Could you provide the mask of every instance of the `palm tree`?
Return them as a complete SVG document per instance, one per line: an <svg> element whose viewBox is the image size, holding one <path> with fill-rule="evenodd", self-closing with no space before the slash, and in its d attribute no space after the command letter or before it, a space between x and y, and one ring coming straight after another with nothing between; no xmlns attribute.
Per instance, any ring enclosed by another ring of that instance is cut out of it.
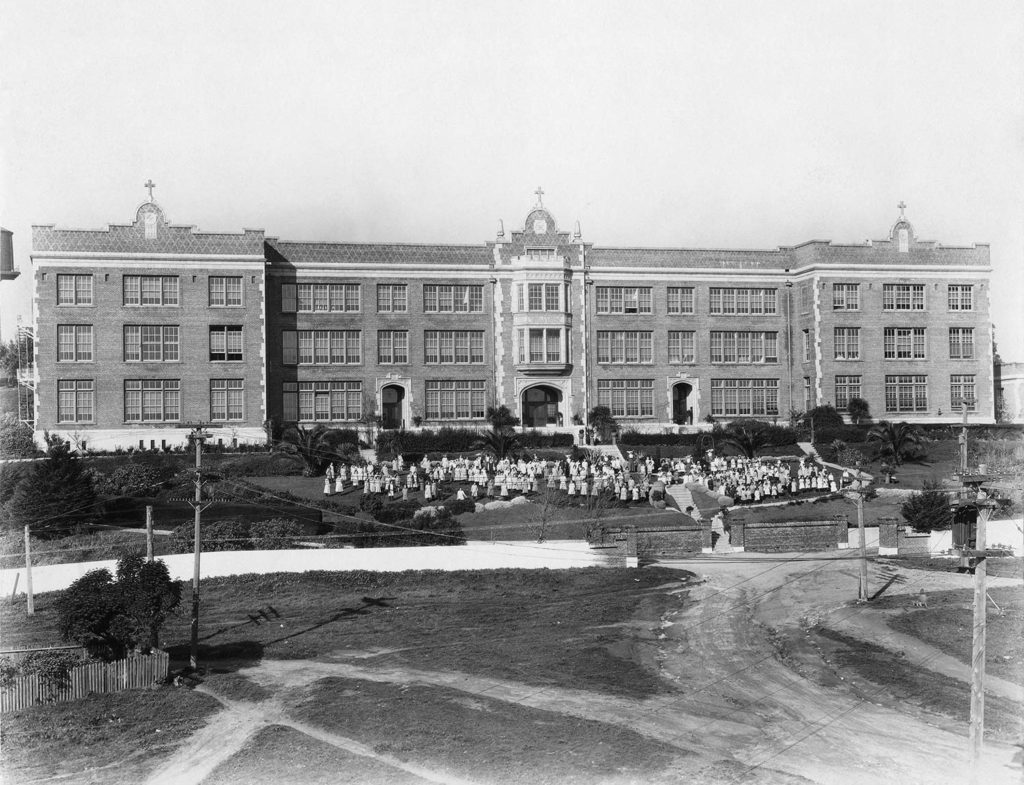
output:
<svg viewBox="0 0 1024 785"><path fill-rule="evenodd" d="M280 450L300 457L304 464L303 476L318 476L324 469L327 463L336 458L336 451L342 442L343 436L339 431L322 424L309 427L293 424L284 429L278 446Z"/></svg>
<svg viewBox="0 0 1024 785"><path fill-rule="evenodd" d="M486 418L494 431L502 430L508 428L513 428L520 425L520 419L514 416L507 406L503 405L497 407L488 407L486 411Z"/></svg>
<svg viewBox="0 0 1024 785"><path fill-rule="evenodd" d="M904 458L911 454L912 448L921 444L921 435L917 429L905 422L895 423L882 420L869 431L867 441L879 441L879 454L891 456L895 465L900 465Z"/></svg>
<svg viewBox="0 0 1024 785"><path fill-rule="evenodd" d="M517 435L514 429L509 427L485 431L474 444L474 448L482 450L491 454L498 460L508 457L514 457L518 452L521 446Z"/></svg>
<svg viewBox="0 0 1024 785"><path fill-rule="evenodd" d="M766 445L767 441L764 428L744 427L729 428L724 437L719 440L720 445L732 446L747 458L754 458L758 449Z"/></svg>

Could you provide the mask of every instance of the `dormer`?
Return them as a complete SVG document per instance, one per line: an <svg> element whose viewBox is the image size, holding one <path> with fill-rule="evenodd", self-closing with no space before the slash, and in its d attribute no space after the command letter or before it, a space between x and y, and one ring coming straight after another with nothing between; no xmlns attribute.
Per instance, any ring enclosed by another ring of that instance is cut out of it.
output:
<svg viewBox="0 0 1024 785"><path fill-rule="evenodd" d="M891 228L889 238L895 247L898 253L909 253L911 244L917 241L911 224L906 218L904 212L906 204L901 200L897 206L900 211L900 216Z"/></svg>

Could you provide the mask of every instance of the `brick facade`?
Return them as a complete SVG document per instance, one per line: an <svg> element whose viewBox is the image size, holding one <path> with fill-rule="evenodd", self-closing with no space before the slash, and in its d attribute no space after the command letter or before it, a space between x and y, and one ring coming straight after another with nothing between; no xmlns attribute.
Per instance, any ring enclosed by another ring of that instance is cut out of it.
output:
<svg viewBox="0 0 1024 785"><path fill-rule="evenodd" d="M242 379L244 404L231 420L216 423L221 437L260 440L265 419L345 423L374 412L396 427L482 424L482 407L504 403L532 427L579 429L594 406L607 403L623 426L651 430L742 416L781 419L806 405L837 404L855 392L867 400L875 419L954 422L960 415L952 384L974 383L975 421L993 421L988 246L954 247L919 241L902 215L884 239L850 246L818 241L763 251L599 247L557 227L554 217L538 202L520 228L475 246L283 242L252 229L236 234L207 234L169 223L158 205L147 201L130 224L89 232L33 228L37 364L36 429L78 434L98 447L180 439L188 422L209 422L215 409L213 382ZM160 379L179 381L180 410L158 422L137 416L127 383ZM129 361L128 327L177 327L180 357L172 362ZM177 278L177 305L126 304L126 278ZM90 275L93 290L89 304L58 304L58 276ZM210 333L221 328L242 329L242 359L213 359ZM210 277L242 279L242 305L210 305ZM90 381L94 411L74 422L59 403L90 392L72 385ZM76 324L92 328L92 357L78 359L69 348ZM378 288L401 287L405 310L378 308Z"/></svg>

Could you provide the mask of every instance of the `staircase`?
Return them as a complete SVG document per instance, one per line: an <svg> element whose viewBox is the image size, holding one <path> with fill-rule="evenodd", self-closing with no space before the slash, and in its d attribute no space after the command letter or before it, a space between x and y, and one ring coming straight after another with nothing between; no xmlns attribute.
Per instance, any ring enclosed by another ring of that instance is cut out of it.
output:
<svg viewBox="0 0 1024 785"><path fill-rule="evenodd" d="M584 448L585 449L595 453L608 456L610 458L615 458L624 459L624 455L617 444L598 444L596 445L589 445Z"/></svg>

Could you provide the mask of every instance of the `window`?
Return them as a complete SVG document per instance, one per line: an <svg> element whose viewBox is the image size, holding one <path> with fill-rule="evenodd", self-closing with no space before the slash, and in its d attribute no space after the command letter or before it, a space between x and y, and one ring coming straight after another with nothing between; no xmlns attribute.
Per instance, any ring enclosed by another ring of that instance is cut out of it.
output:
<svg viewBox="0 0 1024 785"><path fill-rule="evenodd" d="M850 310L854 311L859 310L859 285L855 283L833 283L833 310Z"/></svg>
<svg viewBox="0 0 1024 785"><path fill-rule="evenodd" d="M770 288L710 288L709 293L709 310L712 315L732 315L736 314L751 315L771 315L777 313L777 304L776 289Z"/></svg>
<svg viewBox="0 0 1024 785"><path fill-rule="evenodd" d="M802 332L802 348L803 362L806 363L811 361L811 338L809 329L804 329Z"/></svg>
<svg viewBox="0 0 1024 785"><path fill-rule="evenodd" d="M378 334L378 364L403 364L408 363L408 331L401 330L380 330Z"/></svg>
<svg viewBox="0 0 1024 785"><path fill-rule="evenodd" d="M243 357L243 328L239 325L216 325L209 328L210 356L210 361L241 361Z"/></svg>
<svg viewBox="0 0 1024 785"><path fill-rule="evenodd" d="M926 412L928 408L927 391L927 375L885 375L885 402L886 412Z"/></svg>
<svg viewBox="0 0 1024 785"><path fill-rule="evenodd" d="M861 375L837 375L835 378L835 408L841 411L845 411L848 408L850 399L861 397Z"/></svg>
<svg viewBox="0 0 1024 785"><path fill-rule="evenodd" d="M973 328L968 328L949 328L949 353L950 359L974 359L974 351Z"/></svg>
<svg viewBox="0 0 1024 785"><path fill-rule="evenodd" d="M94 391L93 380L58 380L57 423L91 423L94 418Z"/></svg>
<svg viewBox="0 0 1024 785"><path fill-rule="evenodd" d="M483 347L484 331L445 331L429 330L424 332L424 362L428 364L482 364L484 360L484 351Z"/></svg>
<svg viewBox="0 0 1024 785"><path fill-rule="evenodd" d="M361 309L361 284L302 283L304 284L281 284L282 313L300 312L347 312L358 313Z"/></svg>
<svg viewBox="0 0 1024 785"><path fill-rule="evenodd" d="M93 305L93 276L89 274L57 274L57 305Z"/></svg>
<svg viewBox="0 0 1024 785"><path fill-rule="evenodd" d="M838 360L856 360L860 359L859 327L836 327L834 330L834 357Z"/></svg>
<svg viewBox="0 0 1024 785"><path fill-rule="evenodd" d="M425 284L423 288L424 306L424 311L428 313L483 313L483 285L447 285Z"/></svg>
<svg viewBox="0 0 1024 785"><path fill-rule="evenodd" d="M926 355L925 342L925 328L884 328L884 359L925 359Z"/></svg>
<svg viewBox="0 0 1024 785"><path fill-rule="evenodd" d="M528 261L553 261L556 257L556 248L525 248L525 255Z"/></svg>
<svg viewBox="0 0 1024 785"><path fill-rule="evenodd" d="M710 363L778 363L777 342L777 332L716 331L712 331L710 337Z"/></svg>
<svg viewBox="0 0 1024 785"><path fill-rule="evenodd" d="M244 417L244 379L211 379L210 384L210 416L212 421L242 421Z"/></svg>
<svg viewBox="0 0 1024 785"><path fill-rule="evenodd" d="M608 406L613 416L632 417L652 417L654 412L653 401L653 379L615 379L613 380L598 380L597 384L598 392L598 405Z"/></svg>
<svg viewBox="0 0 1024 785"><path fill-rule="evenodd" d="M810 377L803 377L804 403L804 410L807 411L811 409L812 405L812 400L811 381Z"/></svg>
<svg viewBox="0 0 1024 785"><path fill-rule="evenodd" d="M883 284L883 310L925 310L924 285L896 284Z"/></svg>
<svg viewBox="0 0 1024 785"><path fill-rule="evenodd" d="M57 329L58 337L58 362L91 362L93 358L93 330L92 325L58 325Z"/></svg>
<svg viewBox="0 0 1024 785"><path fill-rule="evenodd" d="M598 313L652 313L651 287L616 287L598 286L596 290L596 309Z"/></svg>
<svg viewBox="0 0 1024 785"><path fill-rule="evenodd" d="M711 402L712 414L718 416L774 416L778 414L778 379L711 379L712 402Z"/></svg>
<svg viewBox="0 0 1024 785"><path fill-rule="evenodd" d="M670 314L694 314L694 287L668 287L667 292L667 312Z"/></svg>
<svg viewBox="0 0 1024 785"><path fill-rule="evenodd" d="M407 284L379 284L377 287L377 311L381 313L403 313L407 312Z"/></svg>
<svg viewBox="0 0 1024 785"><path fill-rule="evenodd" d="M486 385L484 380L427 380L425 384L425 418L432 420L453 420L484 419L486 404Z"/></svg>
<svg viewBox="0 0 1024 785"><path fill-rule="evenodd" d="M177 276L133 276L125 275L123 279L123 305L128 306L179 306L179 280Z"/></svg>
<svg viewBox="0 0 1024 785"><path fill-rule="evenodd" d="M242 277L238 276L227 277L223 276L209 276L209 305L215 307L219 306L226 307L235 307L243 305Z"/></svg>
<svg viewBox="0 0 1024 785"><path fill-rule="evenodd" d="M361 350L361 330L302 330L300 331L282 331L282 362L287 365L334 364L358 364L362 363Z"/></svg>
<svg viewBox="0 0 1024 785"><path fill-rule="evenodd" d="M283 386L283 413L285 421L346 421L357 420L362 417L362 383L358 381L313 381L308 382L285 382Z"/></svg>
<svg viewBox="0 0 1024 785"><path fill-rule="evenodd" d="M561 285L557 283L531 283L518 286L518 311L560 311L560 293Z"/></svg>
<svg viewBox="0 0 1024 785"><path fill-rule="evenodd" d="M634 364L649 363L653 362L652 339L653 332L648 331L597 331L597 362L605 364Z"/></svg>
<svg viewBox="0 0 1024 785"><path fill-rule="evenodd" d="M696 362L695 340L695 331L668 331L668 362L676 364L681 363L692 363Z"/></svg>
<svg viewBox="0 0 1024 785"><path fill-rule="evenodd" d="M956 285L950 284L948 287L947 297L948 311L973 311L973 285Z"/></svg>
<svg viewBox="0 0 1024 785"><path fill-rule="evenodd" d="M898 253L909 253L909 231L905 228L900 228L898 231Z"/></svg>
<svg viewBox="0 0 1024 785"><path fill-rule="evenodd" d="M976 411L977 406L974 375L952 375L950 378L950 392L951 408L960 411L966 402L968 411Z"/></svg>
<svg viewBox="0 0 1024 785"><path fill-rule="evenodd" d="M180 420L180 380L144 379L140 380L124 380L124 406L126 422L172 422Z"/></svg>
<svg viewBox="0 0 1024 785"><path fill-rule="evenodd" d="M519 364L532 363L563 363L562 346L562 330L558 328L535 328L529 329L523 328L518 330L518 360Z"/></svg>
<svg viewBox="0 0 1024 785"><path fill-rule="evenodd" d="M125 362L175 362L179 361L179 327L175 325L125 325L123 333L123 356Z"/></svg>

